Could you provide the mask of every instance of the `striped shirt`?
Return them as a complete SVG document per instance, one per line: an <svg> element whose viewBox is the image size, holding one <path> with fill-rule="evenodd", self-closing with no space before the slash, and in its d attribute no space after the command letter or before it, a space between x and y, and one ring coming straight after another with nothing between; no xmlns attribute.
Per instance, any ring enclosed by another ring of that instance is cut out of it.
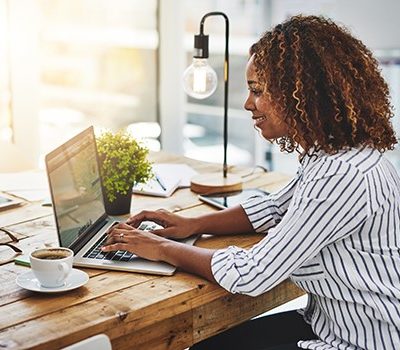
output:
<svg viewBox="0 0 400 350"><path fill-rule="evenodd" d="M278 192L267 196L250 199L242 205L256 232L268 233L264 239L248 250L232 246L215 252L212 259L212 272L217 282L228 291L256 296L269 290L287 278L291 278L293 282L308 293L309 301L304 313L305 320L310 324L318 339L298 342L298 346L305 349L400 349L400 179L394 167L379 151L367 147L360 149L344 150L332 156L321 151L303 157L296 176L287 186Z"/></svg>

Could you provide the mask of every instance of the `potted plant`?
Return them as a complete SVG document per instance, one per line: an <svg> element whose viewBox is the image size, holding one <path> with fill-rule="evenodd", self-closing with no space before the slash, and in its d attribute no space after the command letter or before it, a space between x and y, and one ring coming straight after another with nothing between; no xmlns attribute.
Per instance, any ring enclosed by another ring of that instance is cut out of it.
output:
<svg viewBox="0 0 400 350"><path fill-rule="evenodd" d="M123 215L129 213L130 209L132 194L132 186L138 183L145 182L153 176L151 163L147 159L149 151L147 148L139 144L127 131L122 130L116 133L109 131L104 132L96 138L99 157L105 208L108 215Z"/></svg>

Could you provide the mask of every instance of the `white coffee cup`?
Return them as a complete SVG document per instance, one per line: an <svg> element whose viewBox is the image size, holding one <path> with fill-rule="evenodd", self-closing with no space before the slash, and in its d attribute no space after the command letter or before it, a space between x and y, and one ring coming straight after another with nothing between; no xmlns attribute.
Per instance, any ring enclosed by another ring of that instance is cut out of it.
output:
<svg viewBox="0 0 400 350"><path fill-rule="evenodd" d="M72 269L73 257L74 253L71 249L60 247L55 248L44 248L33 251L30 255L30 262L33 273L43 287L59 287L64 285L66 280Z"/></svg>

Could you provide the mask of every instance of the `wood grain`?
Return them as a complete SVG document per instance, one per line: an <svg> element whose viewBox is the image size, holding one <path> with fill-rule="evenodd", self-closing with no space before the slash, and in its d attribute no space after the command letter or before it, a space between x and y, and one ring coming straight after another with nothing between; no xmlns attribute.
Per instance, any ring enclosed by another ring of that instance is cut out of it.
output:
<svg viewBox="0 0 400 350"><path fill-rule="evenodd" d="M208 173L206 174L201 174L197 175L191 179L191 191L201 194L211 194L218 193L227 192L242 191L242 179L239 175L229 174L224 178L222 173Z"/></svg>

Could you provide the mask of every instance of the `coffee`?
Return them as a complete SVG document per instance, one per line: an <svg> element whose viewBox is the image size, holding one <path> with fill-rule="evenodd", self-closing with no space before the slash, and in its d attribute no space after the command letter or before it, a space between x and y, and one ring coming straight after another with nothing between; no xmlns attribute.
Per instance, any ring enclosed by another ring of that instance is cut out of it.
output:
<svg viewBox="0 0 400 350"><path fill-rule="evenodd" d="M56 248L45 248L34 251L30 254L30 262L33 273L40 284L43 287L53 288L62 286L64 284L72 269L74 252L67 248L58 247Z"/></svg>
<svg viewBox="0 0 400 350"><path fill-rule="evenodd" d="M64 259L70 256L71 255L70 251L53 249L54 250L40 250L36 252L33 253L32 256L39 259L48 260L55 260Z"/></svg>

